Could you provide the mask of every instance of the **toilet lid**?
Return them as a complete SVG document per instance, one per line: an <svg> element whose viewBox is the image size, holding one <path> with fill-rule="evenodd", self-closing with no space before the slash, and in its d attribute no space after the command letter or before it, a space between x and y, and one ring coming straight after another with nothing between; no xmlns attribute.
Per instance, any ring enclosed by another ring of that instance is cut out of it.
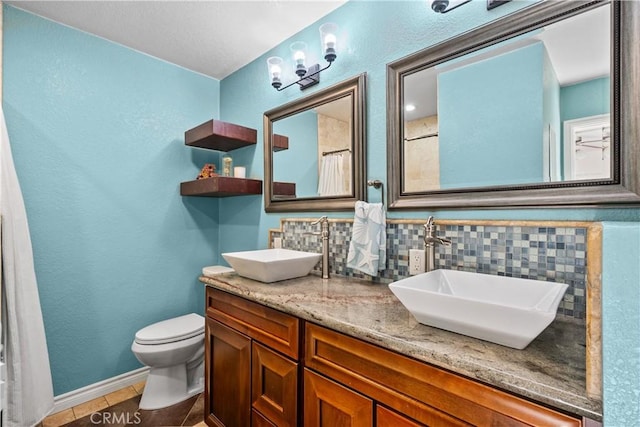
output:
<svg viewBox="0 0 640 427"><path fill-rule="evenodd" d="M204 325L205 321L203 317L194 313L158 322L141 329L135 335L135 341L140 344L161 344L179 341L193 337L204 333Z"/></svg>

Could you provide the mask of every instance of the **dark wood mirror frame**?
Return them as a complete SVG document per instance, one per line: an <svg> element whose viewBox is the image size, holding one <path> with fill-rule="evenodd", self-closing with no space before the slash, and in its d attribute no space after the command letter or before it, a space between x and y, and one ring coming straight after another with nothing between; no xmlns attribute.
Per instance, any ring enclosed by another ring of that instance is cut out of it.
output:
<svg viewBox="0 0 640 427"><path fill-rule="evenodd" d="M514 208L575 206L628 207L640 205L640 98L640 53L637 46L637 36L640 32L640 1L574 1L562 2L548 1L533 5L461 35L420 51L387 65L387 163L388 197L390 209L487 208ZM613 179L606 182L570 182L445 190L420 193L403 194L401 173L403 126L403 76L489 46L604 4L611 4L612 33L611 94L613 164Z"/></svg>
<svg viewBox="0 0 640 427"><path fill-rule="evenodd" d="M264 138L265 212L322 211L353 210L357 200L366 200L366 141L365 136L366 128L365 124L366 112L366 74L364 73L306 97L291 102L265 112L263 120ZM274 197L273 186L273 150L274 146L273 129L274 122L346 96L352 96L352 159L353 163L352 174L352 194L344 197L309 197L295 199L279 198Z"/></svg>

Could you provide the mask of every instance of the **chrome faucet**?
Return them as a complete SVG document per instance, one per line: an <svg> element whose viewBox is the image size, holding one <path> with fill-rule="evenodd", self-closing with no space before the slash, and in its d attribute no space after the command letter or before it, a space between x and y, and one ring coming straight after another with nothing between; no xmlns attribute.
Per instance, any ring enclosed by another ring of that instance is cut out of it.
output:
<svg viewBox="0 0 640 427"><path fill-rule="evenodd" d="M327 216L323 216L310 224L313 225L320 223L321 225L321 232L315 232L303 233L305 234L316 235L320 235L322 239L322 279L329 279L329 222Z"/></svg>
<svg viewBox="0 0 640 427"><path fill-rule="evenodd" d="M429 216L428 220L423 226L425 230L424 242L425 254L425 272L429 272L435 270L436 260L435 261L436 251L436 244L447 245L451 245L451 240L446 238L441 238L436 236L436 228L433 216Z"/></svg>

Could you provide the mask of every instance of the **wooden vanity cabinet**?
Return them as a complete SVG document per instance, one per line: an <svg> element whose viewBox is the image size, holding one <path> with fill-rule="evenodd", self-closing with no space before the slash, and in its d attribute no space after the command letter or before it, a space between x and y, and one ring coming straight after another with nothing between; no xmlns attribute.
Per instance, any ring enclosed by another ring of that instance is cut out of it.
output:
<svg viewBox="0 0 640 427"><path fill-rule="evenodd" d="M595 427L600 424L566 414L395 352L309 322L208 286L206 291L205 392L205 420L208 426L245 427L269 427L292 426L317 427L375 427L506 426Z"/></svg>
<svg viewBox="0 0 640 427"><path fill-rule="evenodd" d="M374 404L372 400L329 379L328 379L305 368L304 373L304 426L311 427L371 427L373 423L373 408Z"/></svg>
<svg viewBox="0 0 640 427"><path fill-rule="evenodd" d="M270 421L257 411L256 410L252 410L251 417L251 427L277 427L276 424L275 424Z"/></svg>
<svg viewBox="0 0 640 427"><path fill-rule="evenodd" d="M251 349L251 339L213 319L206 318L205 365L205 387L207 392L205 402L205 417L209 426L218 426L249 425L249 419L251 406L250 395L251 379L250 375Z"/></svg>
<svg viewBox="0 0 640 427"><path fill-rule="evenodd" d="M394 411L388 409L380 405L376 405L376 427L424 427L424 424L419 424L413 421Z"/></svg>
<svg viewBox="0 0 640 427"><path fill-rule="evenodd" d="M309 370L305 368L304 373L304 426L312 427L425 427L424 424L420 424L379 404L375 404L373 400L362 395L342 385Z"/></svg>
<svg viewBox="0 0 640 427"><path fill-rule="evenodd" d="M280 355L255 341L252 345L252 388L251 395L254 409L279 426L296 426L297 420L298 368L300 364Z"/></svg>
<svg viewBox="0 0 640 427"><path fill-rule="evenodd" d="M501 391L494 388L415 360L402 355L308 322L305 327L305 369L312 369L324 377L345 385L375 402L379 426L384 422L391 423L394 415L401 415L417 425L440 426L525 426L579 427L583 424L580 419L556 411ZM397 412L389 413L388 407ZM309 390L305 382L305 394ZM383 422L378 418L381 412Z"/></svg>
<svg viewBox="0 0 640 427"><path fill-rule="evenodd" d="M207 288L205 358L205 420L208 426L227 427L298 426L299 343L300 321L294 317L213 288Z"/></svg>

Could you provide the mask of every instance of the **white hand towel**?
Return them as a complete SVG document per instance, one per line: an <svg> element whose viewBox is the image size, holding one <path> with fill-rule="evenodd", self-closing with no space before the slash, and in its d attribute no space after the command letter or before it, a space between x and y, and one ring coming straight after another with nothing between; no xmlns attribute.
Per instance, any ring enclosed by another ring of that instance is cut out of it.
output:
<svg viewBox="0 0 640 427"><path fill-rule="evenodd" d="M377 276L379 270L384 270L386 267L386 219L383 203L374 203L370 204L362 201L357 201L355 205L355 213L353 227L353 233L349 248L347 262L347 266L372 276Z"/></svg>

